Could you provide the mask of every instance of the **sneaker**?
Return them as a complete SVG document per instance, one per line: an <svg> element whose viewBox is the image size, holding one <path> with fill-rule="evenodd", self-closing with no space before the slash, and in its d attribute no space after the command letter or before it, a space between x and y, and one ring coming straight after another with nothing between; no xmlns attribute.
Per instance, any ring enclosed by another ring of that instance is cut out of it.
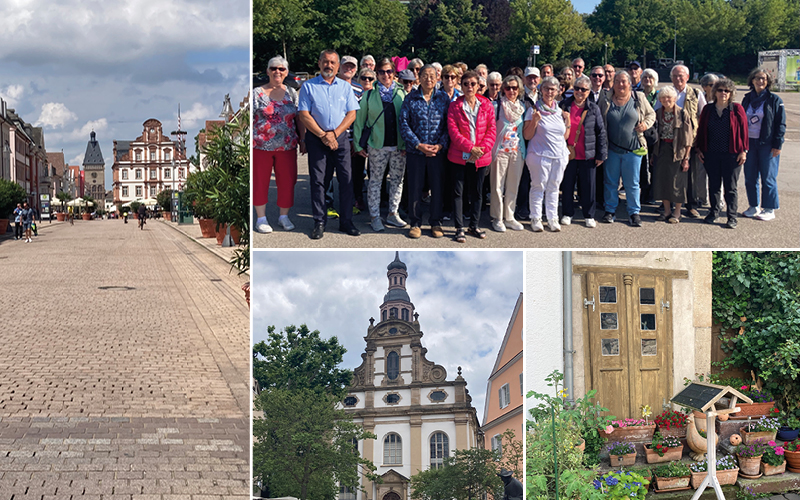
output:
<svg viewBox="0 0 800 500"><path fill-rule="evenodd" d="M588 228L594 228L596 227L596 223L595 219L591 218L587 218L586 220L585 218L585 226Z"/></svg>
<svg viewBox="0 0 800 500"><path fill-rule="evenodd" d="M258 224L256 224L256 228L255 228L257 232L265 234L273 232L273 229L266 220L262 223Z"/></svg>
<svg viewBox="0 0 800 500"><path fill-rule="evenodd" d="M420 238L421 236L421 228L417 226L414 226L409 230L408 237L414 239Z"/></svg>
<svg viewBox="0 0 800 500"><path fill-rule="evenodd" d="M718 216L714 213L710 211L704 219L704 222L708 224L714 224L717 217Z"/></svg>
<svg viewBox="0 0 800 500"><path fill-rule="evenodd" d="M754 216L754 220L755 219L762 221L769 221L775 219L775 216L774 209L764 209L762 212L757 215Z"/></svg>
<svg viewBox="0 0 800 500"><path fill-rule="evenodd" d="M390 214L387 216L386 223L388 224L397 227L404 227L408 224L405 221L400 218L399 214Z"/></svg>
<svg viewBox="0 0 800 500"><path fill-rule="evenodd" d="M376 217L372 219L371 224L372 229L377 232L381 232L385 230L385 228L382 222L380 217Z"/></svg>
<svg viewBox="0 0 800 500"><path fill-rule="evenodd" d="M568 216L564 215L566 216L562 216L561 219L560 224L566 226L567 226L571 225L572 219L572 217Z"/></svg>
<svg viewBox="0 0 800 500"><path fill-rule="evenodd" d="M729 218L724 226L724 227L730 229L735 229L737 226L737 220L734 218Z"/></svg>
<svg viewBox="0 0 800 500"><path fill-rule="evenodd" d="M432 226L431 229L432 237L436 238L440 238L444 236L444 232L442 227L440 226Z"/></svg>
<svg viewBox="0 0 800 500"><path fill-rule="evenodd" d="M561 226L557 221L553 220L548 222L548 226L551 232L560 232L561 230Z"/></svg>
<svg viewBox="0 0 800 500"><path fill-rule="evenodd" d="M532 218L531 221L531 228L533 232L541 232L544 230L541 218Z"/></svg>
<svg viewBox="0 0 800 500"><path fill-rule="evenodd" d="M504 232L506 231L506 227L502 220L495 220L497 221L492 221L492 227L494 231L499 232Z"/></svg>
<svg viewBox="0 0 800 500"><path fill-rule="evenodd" d="M743 216L749 218L754 218L759 215L759 207L750 206L747 210L745 210L742 214Z"/></svg>
<svg viewBox="0 0 800 500"><path fill-rule="evenodd" d="M295 229L295 225L291 222L288 216L289 215L281 215L278 220L278 225L283 229L286 231L290 231L294 229Z"/></svg>
<svg viewBox="0 0 800 500"><path fill-rule="evenodd" d="M352 213L353 215L357 215L361 213L361 211L358 207L354 205L352 209Z"/></svg>
<svg viewBox="0 0 800 500"><path fill-rule="evenodd" d="M332 219L336 219L340 216L338 212L335 208L331 207L327 209L327 218Z"/></svg>
<svg viewBox="0 0 800 500"><path fill-rule="evenodd" d="M641 227L641 219L640 214L636 213L629 216L629 224L633 227Z"/></svg>
<svg viewBox="0 0 800 500"><path fill-rule="evenodd" d="M610 212L606 212L602 219L601 218L601 222L606 223L613 223L615 220L615 216L614 214Z"/></svg>
<svg viewBox="0 0 800 500"><path fill-rule="evenodd" d="M509 219L511 220L505 220L504 225L509 229L516 231L520 231L524 229L524 227L521 223L514 219Z"/></svg>

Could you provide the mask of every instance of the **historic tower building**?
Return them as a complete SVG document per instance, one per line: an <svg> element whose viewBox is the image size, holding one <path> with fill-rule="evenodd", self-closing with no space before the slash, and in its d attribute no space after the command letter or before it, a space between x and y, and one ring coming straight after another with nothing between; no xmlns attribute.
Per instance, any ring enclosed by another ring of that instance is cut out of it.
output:
<svg viewBox="0 0 800 500"><path fill-rule="evenodd" d="M103 208L104 201L106 192L105 187L105 164L99 143L96 139L96 133L92 130L87 146L83 161L84 177L84 195L88 194L95 199L97 204L95 208Z"/></svg>
<svg viewBox="0 0 800 500"><path fill-rule="evenodd" d="M483 445L479 440L479 424L460 367L455 380L447 380L446 368L426 359L427 350L421 343L423 335L415 308L406 290L407 268L396 253L395 260L387 266L388 290L380 307L380 321L370 318L362 364L354 370L354 379L343 406L364 429L377 435L377 439L358 442L359 452L374 463L383 479L383 484L374 484L361 476L362 485L367 493L342 488L339 500L406 500L410 498L409 478L421 470L442 466L444 457L451 456L453 451Z"/></svg>

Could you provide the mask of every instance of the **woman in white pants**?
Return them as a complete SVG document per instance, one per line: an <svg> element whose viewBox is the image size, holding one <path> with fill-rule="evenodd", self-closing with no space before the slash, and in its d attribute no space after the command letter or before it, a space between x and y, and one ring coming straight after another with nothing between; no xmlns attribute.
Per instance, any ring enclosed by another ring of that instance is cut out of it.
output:
<svg viewBox="0 0 800 500"><path fill-rule="evenodd" d="M520 92L523 87L522 80L517 76L511 75L506 77L502 84L498 100L494 102L496 107L497 133L494 149L494 158L490 168L490 183L491 191L490 212L493 230L504 233L507 228L513 230L522 230L524 226L514 218L517 194L525 158L525 142L520 140L520 134L523 124L524 104L520 97Z"/></svg>
<svg viewBox="0 0 800 500"><path fill-rule="evenodd" d="M544 202L549 229L554 232L560 231L561 227L558 221L558 202L559 188L569 157L566 140L569 130L569 114L560 109L554 99L559 90L559 81L553 77L547 77L542 80L540 98L525 114L525 124L523 130L524 139L529 141L527 149L526 163L530 171L531 183L530 191L531 229L535 232L543 232L542 215L542 202Z"/></svg>

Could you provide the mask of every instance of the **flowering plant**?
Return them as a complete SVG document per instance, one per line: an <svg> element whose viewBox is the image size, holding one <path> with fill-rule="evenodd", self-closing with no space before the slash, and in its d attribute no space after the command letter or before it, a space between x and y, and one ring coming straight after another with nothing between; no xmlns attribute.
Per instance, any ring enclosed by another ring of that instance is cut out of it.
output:
<svg viewBox="0 0 800 500"><path fill-rule="evenodd" d="M762 462L763 462L772 466L779 466L784 463L785 459L784 454L784 448L780 446L776 446L775 441L768 441L768 447L762 456Z"/></svg>
<svg viewBox="0 0 800 500"><path fill-rule="evenodd" d="M749 397L754 403L773 402L774 398L768 392L760 390L757 385L742 385L740 388L740 392Z"/></svg>
<svg viewBox="0 0 800 500"><path fill-rule="evenodd" d="M633 419L627 418L623 420L613 420L610 425L615 428L622 428L636 426L646 426L651 424L644 419Z"/></svg>
<svg viewBox="0 0 800 500"><path fill-rule="evenodd" d="M614 500L625 499L644 500L649 482L636 472L620 470L609 472L591 482L595 489L606 494L605 498Z"/></svg>
<svg viewBox="0 0 800 500"><path fill-rule="evenodd" d="M663 437L659 432L655 432L652 439L649 449L656 452L661 458L671 448L676 448L681 446L680 441L677 437L667 436L669 437Z"/></svg>
<svg viewBox="0 0 800 500"><path fill-rule="evenodd" d="M635 447L632 443L626 442L618 442L620 441L611 443L606 449L610 455L624 455L636 452L635 451Z"/></svg>
<svg viewBox="0 0 800 500"><path fill-rule="evenodd" d="M768 447L769 447L765 441L760 439L758 439L751 443L747 445L743 443L735 447L735 451L737 455L743 458L753 458L757 457L762 456Z"/></svg>
<svg viewBox="0 0 800 500"><path fill-rule="evenodd" d="M661 478L668 478L688 476L690 475L690 469L686 464L680 461L673 461L655 468L654 475Z"/></svg>
<svg viewBox="0 0 800 500"><path fill-rule="evenodd" d="M679 411L675 411L670 409L667 409L655 418L654 420L660 429L682 428L686 426L687 415Z"/></svg>
<svg viewBox="0 0 800 500"><path fill-rule="evenodd" d="M795 441L784 443L783 447L785 451L796 452L800 452L800 440L795 440Z"/></svg>
<svg viewBox="0 0 800 500"><path fill-rule="evenodd" d="M748 421L744 429L748 432L770 432L777 431L780 426L778 419L764 416L756 421Z"/></svg>
<svg viewBox="0 0 800 500"><path fill-rule="evenodd" d="M728 455L717 460L716 465L716 470L730 470L737 469L738 465L735 460L733 456ZM688 466L692 472L707 472L708 468L707 459L698 462L694 462Z"/></svg>

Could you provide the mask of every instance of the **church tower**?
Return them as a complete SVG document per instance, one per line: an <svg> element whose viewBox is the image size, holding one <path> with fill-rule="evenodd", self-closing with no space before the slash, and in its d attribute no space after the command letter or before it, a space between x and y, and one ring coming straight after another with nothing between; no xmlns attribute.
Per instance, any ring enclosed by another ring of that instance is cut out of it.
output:
<svg viewBox="0 0 800 500"><path fill-rule="evenodd" d="M91 131L83 162L85 181L84 193L89 195L96 200L96 208L104 208L105 192L105 165L99 143L96 139L96 133Z"/></svg>
<svg viewBox="0 0 800 500"><path fill-rule="evenodd" d="M342 406L367 430L377 435L377 439L358 442L359 452L374 463L383 479L383 484L374 484L361 476L362 485L368 493L342 488L338 500L406 500L410 498L409 478L420 471L442 466L444 458L452 455L453 450L482 446L478 441L478 420L459 366L457 378L448 381L446 368L427 359L427 350L422 343L423 334L415 308L406 289L408 270L398 253L387 267L388 290L379 309L379 322L371 317L365 338L366 346L361 365L354 370L354 379Z"/></svg>

